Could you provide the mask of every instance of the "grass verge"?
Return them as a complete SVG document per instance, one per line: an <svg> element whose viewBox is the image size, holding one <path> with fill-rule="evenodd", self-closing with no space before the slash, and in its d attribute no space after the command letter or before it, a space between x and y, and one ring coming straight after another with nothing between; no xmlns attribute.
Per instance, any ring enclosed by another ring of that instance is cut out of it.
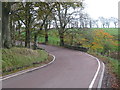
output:
<svg viewBox="0 0 120 90"><path fill-rule="evenodd" d="M114 59L109 57L103 56L99 54L91 52L88 53L98 58L100 59L98 60L101 60L105 63L106 67L106 68L111 76L115 78L114 81L110 82L112 83L112 87L115 88L120 88L120 75L119 68L120 70L119 64L120 66L119 60Z"/></svg>
<svg viewBox="0 0 120 90"><path fill-rule="evenodd" d="M13 47L15 48L7 49L2 49L2 74L3 76L9 74L17 72L23 70L34 67L39 66L40 66L49 62L52 60L52 56L51 56L44 50L34 50L25 48L21 48Z"/></svg>

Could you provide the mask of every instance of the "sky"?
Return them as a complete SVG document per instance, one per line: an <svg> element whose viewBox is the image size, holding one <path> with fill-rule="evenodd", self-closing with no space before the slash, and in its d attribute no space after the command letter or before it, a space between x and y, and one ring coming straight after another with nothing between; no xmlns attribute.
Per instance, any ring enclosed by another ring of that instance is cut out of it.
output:
<svg viewBox="0 0 120 90"><path fill-rule="evenodd" d="M106 17L104 18L114 17L118 18L118 3L120 0L85 0L85 10L90 16L91 17L95 19L96 19L101 16Z"/></svg>

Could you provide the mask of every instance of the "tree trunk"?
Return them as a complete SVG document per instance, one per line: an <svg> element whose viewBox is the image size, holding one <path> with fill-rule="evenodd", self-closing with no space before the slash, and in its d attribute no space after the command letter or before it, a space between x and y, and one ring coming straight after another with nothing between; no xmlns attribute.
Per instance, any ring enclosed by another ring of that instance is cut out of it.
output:
<svg viewBox="0 0 120 90"><path fill-rule="evenodd" d="M13 17L11 15L10 20L10 26L11 34L10 32L11 36L11 42L12 46L15 46L15 24L13 20Z"/></svg>
<svg viewBox="0 0 120 90"><path fill-rule="evenodd" d="M18 22L18 36L20 41L22 41L21 30L21 25L19 21ZM21 44L20 43L20 45L21 45Z"/></svg>
<svg viewBox="0 0 120 90"><path fill-rule="evenodd" d="M62 33L58 34L60 35L60 46L64 46L64 34Z"/></svg>
<svg viewBox="0 0 120 90"><path fill-rule="evenodd" d="M37 48L37 34L35 32L34 37L34 46L33 47L35 51Z"/></svg>
<svg viewBox="0 0 120 90"><path fill-rule="evenodd" d="M99 28L98 24L97 27L98 28Z"/></svg>
<svg viewBox="0 0 120 90"><path fill-rule="evenodd" d="M73 36L72 34L71 39L70 45L73 45Z"/></svg>
<svg viewBox="0 0 120 90"><path fill-rule="evenodd" d="M26 32L25 43L25 47L30 48L30 32L29 28L26 27Z"/></svg>
<svg viewBox="0 0 120 90"><path fill-rule="evenodd" d="M28 45L28 36L27 27L25 33L26 34L25 37L25 47L29 46Z"/></svg>
<svg viewBox="0 0 120 90"><path fill-rule="evenodd" d="M12 45L15 46L15 29L16 29L14 25L13 24L12 36L13 37L12 41Z"/></svg>
<svg viewBox="0 0 120 90"><path fill-rule="evenodd" d="M2 47L5 48L10 48L11 46L11 38L10 33L9 20L9 15L10 7L8 3L6 7L5 8L5 4L7 3L3 2L2 5Z"/></svg>
<svg viewBox="0 0 120 90"><path fill-rule="evenodd" d="M44 26L45 30L45 44L49 43L48 42L48 22L47 20Z"/></svg>
<svg viewBox="0 0 120 90"><path fill-rule="evenodd" d="M0 42L2 42L2 21L0 20L0 28L1 26L0 31ZM0 18L1 20L2 14L2 2L0 2ZM0 43L0 48L2 48L2 43Z"/></svg>
<svg viewBox="0 0 120 90"><path fill-rule="evenodd" d="M48 31L45 30L45 44L49 43L48 42Z"/></svg>
<svg viewBox="0 0 120 90"><path fill-rule="evenodd" d="M117 25L115 23L115 29Z"/></svg>
<svg viewBox="0 0 120 90"><path fill-rule="evenodd" d="M90 28L92 28L92 23L90 19Z"/></svg>
<svg viewBox="0 0 120 90"><path fill-rule="evenodd" d="M103 27L104 29L104 25L103 23Z"/></svg>
<svg viewBox="0 0 120 90"><path fill-rule="evenodd" d="M30 8L29 3L26 3L26 32L25 43L25 47L30 48L30 21L31 21Z"/></svg>

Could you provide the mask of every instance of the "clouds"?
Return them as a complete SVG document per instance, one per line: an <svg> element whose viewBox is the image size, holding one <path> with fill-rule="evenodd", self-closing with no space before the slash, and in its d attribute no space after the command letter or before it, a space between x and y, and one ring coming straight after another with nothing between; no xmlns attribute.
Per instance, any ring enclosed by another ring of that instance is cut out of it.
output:
<svg viewBox="0 0 120 90"><path fill-rule="evenodd" d="M86 9L85 9L91 17L96 19L97 18L100 16L107 17L116 17L117 19L118 15L118 4L119 0L85 0L86 5Z"/></svg>

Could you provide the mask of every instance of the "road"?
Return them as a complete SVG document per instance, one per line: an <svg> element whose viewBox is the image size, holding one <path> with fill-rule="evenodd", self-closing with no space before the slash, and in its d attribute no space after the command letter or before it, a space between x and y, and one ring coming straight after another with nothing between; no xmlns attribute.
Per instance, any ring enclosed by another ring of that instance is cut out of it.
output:
<svg viewBox="0 0 120 90"><path fill-rule="evenodd" d="M35 71L14 77L3 81L2 84L3 88L88 88L95 75L98 68L98 63L96 59L92 57L91 57L83 52L67 49L65 48L52 46L40 45L40 46L44 48L50 53L54 55L55 55L56 59L53 63L48 66ZM94 83L93 84L93 88L97 88L98 83L101 75L102 69L102 67L101 67L97 76Z"/></svg>

